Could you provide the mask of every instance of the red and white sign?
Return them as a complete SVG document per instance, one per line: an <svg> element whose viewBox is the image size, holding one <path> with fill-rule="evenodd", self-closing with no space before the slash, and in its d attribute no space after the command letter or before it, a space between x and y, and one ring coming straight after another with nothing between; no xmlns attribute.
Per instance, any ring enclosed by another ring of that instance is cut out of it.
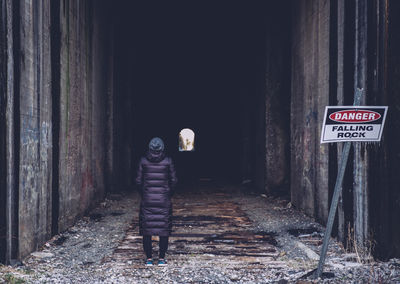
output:
<svg viewBox="0 0 400 284"><path fill-rule="evenodd" d="M343 110L341 111L337 111L329 115L329 119L337 122L352 123L362 123L371 122L379 119L381 116L380 114L374 111L366 110Z"/></svg>
<svg viewBox="0 0 400 284"><path fill-rule="evenodd" d="M380 141L387 112L387 106L326 106L321 136L321 143L345 142L348 141L362 141L366 142L371 141Z"/></svg>

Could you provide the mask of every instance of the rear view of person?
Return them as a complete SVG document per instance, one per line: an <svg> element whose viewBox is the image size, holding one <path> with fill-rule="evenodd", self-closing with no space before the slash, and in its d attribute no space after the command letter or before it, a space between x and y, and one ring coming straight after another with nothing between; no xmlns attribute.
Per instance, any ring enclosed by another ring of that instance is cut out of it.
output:
<svg viewBox="0 0 400 284"><path fill-rule="evenodd" d="M168 247L168 238L172 229L172 208L171 197L177 182L176 174L173 162L171 158L165 156L165 148L162 139L156 137L150 140L148 152L145 157L141 157L138 167L136 182L137 186L140 188L142 197L140 206L139 219L139 234L143 236L143 246L146 256L146 265L153 265L152 252L152 235L159 236L159 258L158 265L166 265L165 254Z"/></svg>

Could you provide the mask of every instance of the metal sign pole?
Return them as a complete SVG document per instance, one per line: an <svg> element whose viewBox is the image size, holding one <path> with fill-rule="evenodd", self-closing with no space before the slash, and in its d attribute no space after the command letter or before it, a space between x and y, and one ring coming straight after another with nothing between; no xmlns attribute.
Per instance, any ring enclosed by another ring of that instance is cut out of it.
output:
<svg viewBox="0 0 400 284"><path fill-rule="evenodd" d="M343 149L342 156L340 162L339 170L335 185L334 191L332 199L325 233L318 266L317 270L315 274L315 279L319 278L322 273L328 247L333 225L338 203L339 198L342 187L343 179L347 164L349 154L351 145L351 142L345 142ZM362 95L363 91L362 89L357 89L355 94L354 101L353 105L356 106L360 105Z"/></svg>

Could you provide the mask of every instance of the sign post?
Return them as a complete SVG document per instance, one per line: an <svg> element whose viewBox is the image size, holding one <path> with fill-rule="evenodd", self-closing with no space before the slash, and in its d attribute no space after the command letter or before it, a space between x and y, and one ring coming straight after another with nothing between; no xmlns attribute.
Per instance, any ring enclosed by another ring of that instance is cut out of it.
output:
<svg viewBox="0 0 400 284"><path fill-rule="evenodd" d="M377 142L380 141L383 129L387 111L387 106L359 106L363 91L362 89L357 89L355 94L353 107L348 107L344 106L336 107L327 106L325 112L324 120L321 137L321 143L345 142L340 160L339 169L332 198L329 214L318 266L317 270L314 276L316 280L322 273L329 242L336 213L338 203L351 145L351 141L361 141L366 142L373 141Z"/></svg>

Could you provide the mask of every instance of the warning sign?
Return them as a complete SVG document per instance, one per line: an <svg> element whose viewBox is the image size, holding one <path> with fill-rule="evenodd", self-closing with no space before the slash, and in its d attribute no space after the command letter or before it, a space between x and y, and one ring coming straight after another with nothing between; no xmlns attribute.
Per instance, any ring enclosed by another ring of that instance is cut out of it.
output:
<svg viewBox="0 0 400 284"><path fill-rule="evenodd" d="M388 106L327 106L325 110L324 120L322 130L321 139L321 143L328 143L352 141L362 141L366 142L371 141L380 141L383 130L385 120Z"/></svg>

